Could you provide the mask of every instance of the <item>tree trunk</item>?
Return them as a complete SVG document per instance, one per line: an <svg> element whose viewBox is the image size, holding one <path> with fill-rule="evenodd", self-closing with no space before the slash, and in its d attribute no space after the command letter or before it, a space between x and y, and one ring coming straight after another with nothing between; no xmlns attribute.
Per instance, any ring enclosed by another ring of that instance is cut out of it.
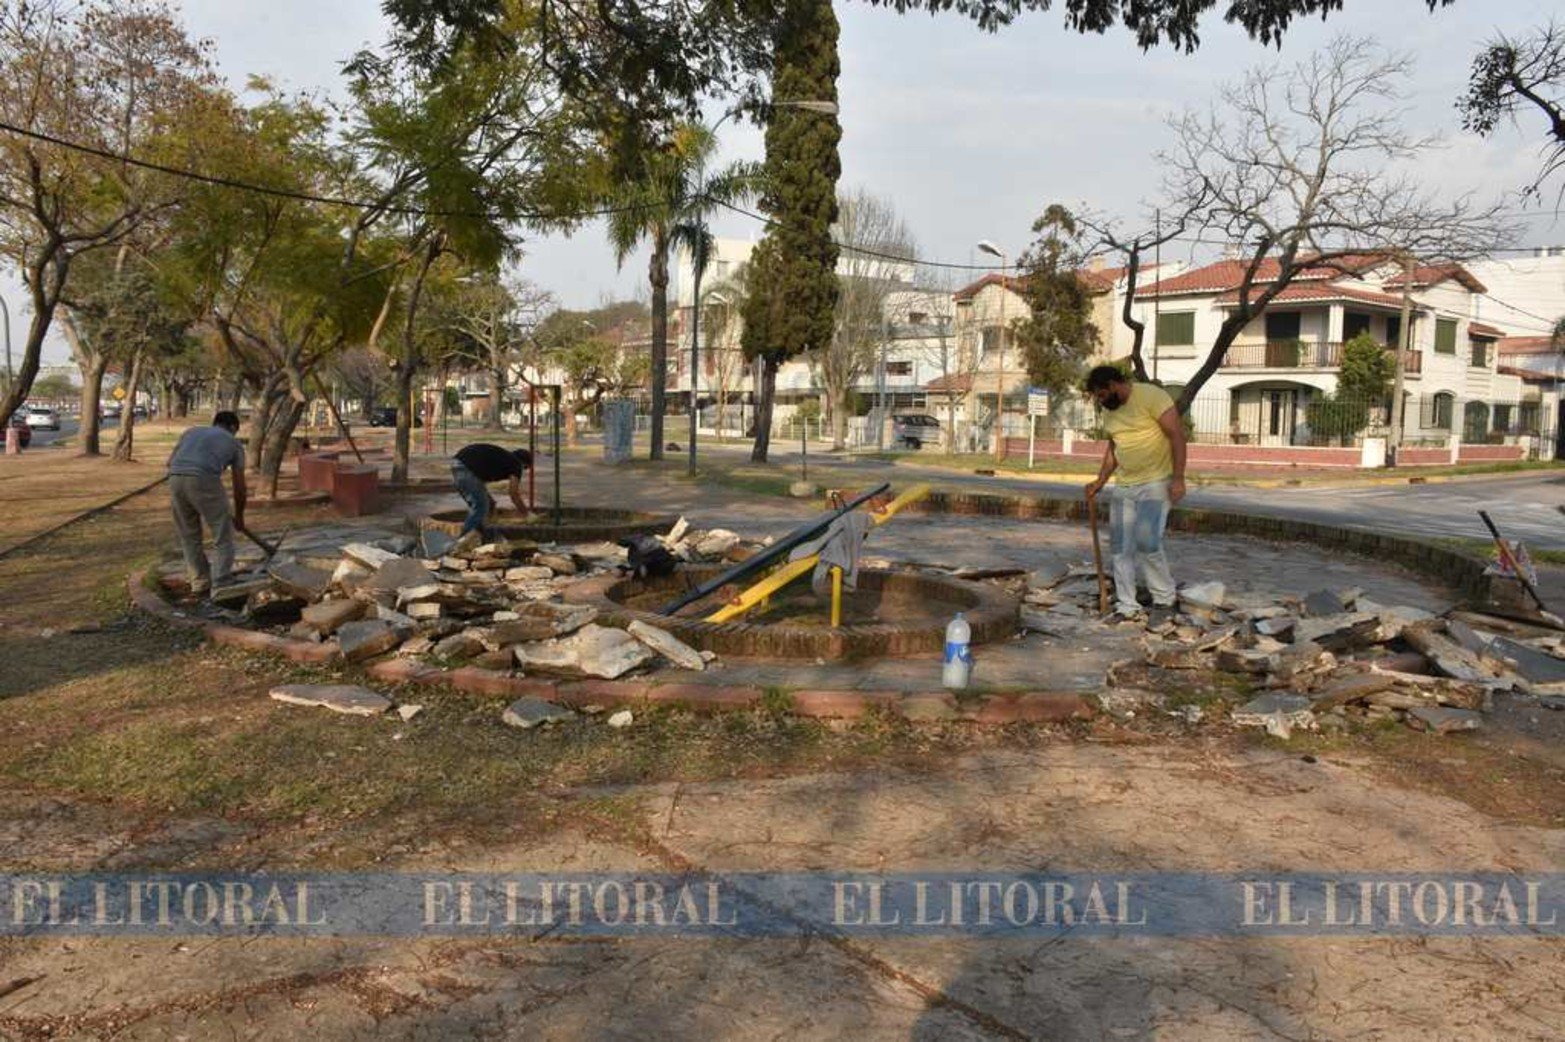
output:
<svg viewBox="0 0 1565 1042"><path fill-rule="evenodd" d="M486 429L497 430L504 430L504 425L501 418L505 385L505 366L497 365L491 369L490 416L486 425Z"/></svg>
<svg viewBox="0 0 1565 1042"><path fill-rule="evenodd" d="M280 404L273 410L270 424L263 440L260 464L260 474L267 487L269 497L276 500L281 467L293 434L304 414L307 404L290 394L283 398Z"/></svg>
<svg viewBox="0 0 1565 1042"><path fill-rule="evenodd" d="M133 356L127 386L127 392L121 416L121 423L112 456L116 462L132 462L134 432L136 424L135 411L143 362L142 352L138 349Z"/></svg>
<svg viewBox="0 0 1565 1042"><path fill-rule="evenodd" d="M1143 347L1145 324L1134 317L1133 306L1139 275L1140 245L1137 241L1130 249L1126 270L1127 281L1122 310L1122 322L1134 333L1131 355L1134 377L1137 382L1148 382L1148 377L1144 362Z"/></svg>
<svg viewBox="0 0 1565 1042"><path fill-rule="evenodd" d="M101 355L94 354L86 364L79 362L82 378L82 386L80 396L80 423L79 430L83 456L101 456L101 420L100 415L102 386L108 361Z"/></svg>
<svg viewBox="0 0 1565 1042"><path fill-rule="evenodd" d="M41 351L64 285L69 264L68 255L61 254L59 244L46 242L42 248L38 259L29 264L24 274L33 310L20 364L4 398L0 400L0 424L6 424L29 395L41 363Z"/></svg>
<svg viewBox="0 0 1565 1042"><path fill-rule="evenodd" d="M227 394L226 399L220 399L220 403L225 410L237 412L240 407L245 381L244 376L241 372L235 379Z"/></svg>
<svg viewBox="0 0 1565 1042"><path fill-rule="evenodd" d="M403 330L403 352L397 371L398 405L395 444L391 479L393 483L405 483L409 480L413 419L413 394L415 378L421 362L416 336L416 319L425 282L429 271L443 249L443 237L437 234L426 249L409 295Z"/></svg>
<svg viewBox="0 0 1565 1042"><path fill-rule="evenodd" d="M562 408L564 412L563 420L567 445L571 447L577 447L579 434L577 414L580 403L573 403L562 400Z"/></svg>
<svg viewBox="0 0 1565 1042"><path fill-rule="evenodd" d="M768 459L770 431L772 425L773 403L777 370L777 364L771 357L763 358L761 385L756 407L756 434L752 451L752 462L765 463Z"/></svg>
<svg viewBox="0 0 1565 1042"><path fill-rule="evenodd" d="M262 451L272 415L277 405L279 397L278 384L283 374L275 373L268 376L260 388L252 415L246 449L246 469L253 472L259 472L262 461Z"/></svg>
<svg viewBox="0 0 1565 1042"><path fill-rule="evenodd" d="M664 417L666 399L668 312L667 289L669 280L668 265L668 237L665 229L660 227L654 230L649 274L652 292L652 335L649 379L651 388L650 460L662 460L664 455Z"/></svg>
<svg viewBox="0 0 1565 1042"><path fill-rule="evenodd" d="M848 410L847 399L851 397L851 391L844 391L832 404L832 444L831 451L840 452L845 450L848 424Z"/></svg>

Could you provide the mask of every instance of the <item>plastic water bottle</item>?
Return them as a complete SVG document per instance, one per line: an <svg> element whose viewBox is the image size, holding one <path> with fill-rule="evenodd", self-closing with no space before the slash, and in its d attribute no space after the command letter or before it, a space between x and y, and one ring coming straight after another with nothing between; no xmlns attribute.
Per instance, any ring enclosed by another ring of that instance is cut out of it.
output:
<svg viewBox="0 0 1565 1042"><path fill-rule="evenodd" d="M945 639L942 680L944 687L954 690L964 690L968 685L971 668L970 639L970 627L963 614L959 611L948 625L945 632Z"/></svg>

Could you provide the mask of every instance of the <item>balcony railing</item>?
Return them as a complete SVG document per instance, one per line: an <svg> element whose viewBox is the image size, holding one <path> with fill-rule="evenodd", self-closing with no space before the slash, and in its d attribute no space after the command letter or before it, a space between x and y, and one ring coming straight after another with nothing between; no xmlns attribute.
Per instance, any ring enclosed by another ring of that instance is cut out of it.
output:
<svg viewBox="0 0 1565 1042"><path fill-rule="evenodd" d="M1341 367L1342 342L1268 341L1259 343L1235 344L1228 348L1222 364L1224 368L1256 368L1334 370ZM1403 353L1403 371L1408 374L1421 373L1421 351L1407 351Z"/></svg>

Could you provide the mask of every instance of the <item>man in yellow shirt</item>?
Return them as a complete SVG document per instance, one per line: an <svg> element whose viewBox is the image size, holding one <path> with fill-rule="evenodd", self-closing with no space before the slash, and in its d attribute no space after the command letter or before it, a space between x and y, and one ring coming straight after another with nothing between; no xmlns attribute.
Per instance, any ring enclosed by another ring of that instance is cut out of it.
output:
<svg viewBox="0 0 1565 1042"><path fill-rule="evenodd" d="M1130 382L1118 368L1104 365L1089 371L1086 390L1102 410L1102 425L1109 438L1098 478L1086 487L1086 496L1092 500L1117 473L1115 494L1111 506L1111 543L1117 615L1129 618L1140 614L1136 584L1138 563L1155 606L1172 607L1176 601L1176 589L1163 544L1169 508L1185 496L1186 441L1182 419L1171 397L1158 385Z"/></svg>

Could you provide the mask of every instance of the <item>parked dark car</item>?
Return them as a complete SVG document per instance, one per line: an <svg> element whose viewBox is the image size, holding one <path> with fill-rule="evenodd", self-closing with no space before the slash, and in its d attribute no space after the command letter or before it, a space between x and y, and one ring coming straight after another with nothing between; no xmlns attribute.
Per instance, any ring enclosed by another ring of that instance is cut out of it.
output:
<svg viewBox="0 0 1565 1042"><path fill-rule="evenodd" d="M30 445L32 438L32 431L28 425L24 414L20 412L13 414L7 427L0 427L0 445L5 445L9 433L14 432L14 436L18 437L20 446L25 449Z"/></svg>
<svg viewBox="0 0 1565 1042"><path fill-rule="evenodd" d="M398 410L393 407L380 407L371 411L369 422L370 427L396 427ZM412 424L415 428L423 426L423 419L415 413Z"/></svg>

